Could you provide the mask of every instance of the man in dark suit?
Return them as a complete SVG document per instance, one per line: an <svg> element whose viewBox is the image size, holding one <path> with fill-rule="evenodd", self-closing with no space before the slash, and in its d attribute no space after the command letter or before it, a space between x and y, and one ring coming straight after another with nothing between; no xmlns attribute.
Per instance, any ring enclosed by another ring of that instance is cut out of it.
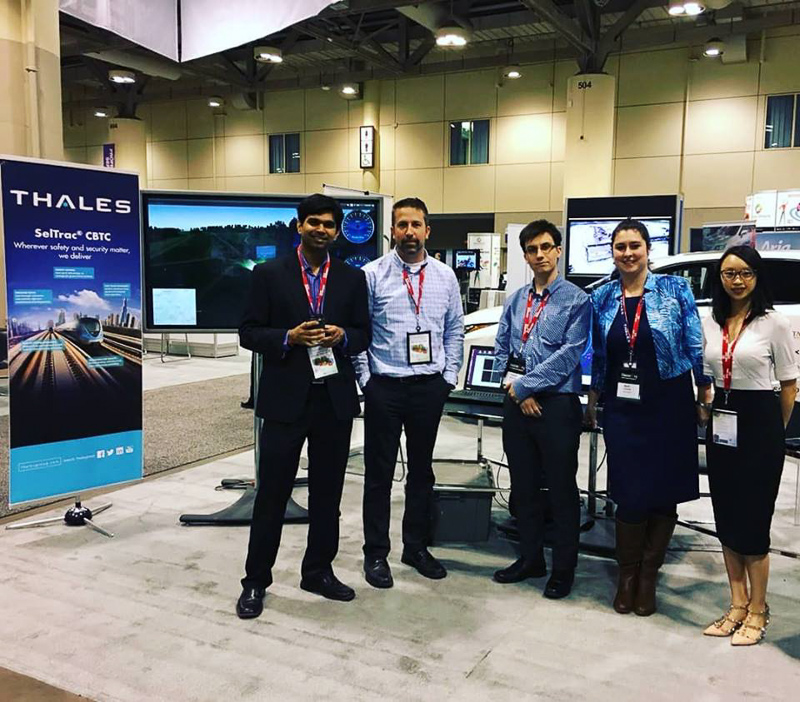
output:
<svg viewBox="0 0 800 702"><path fill-rule="evenodd" d="M308 439L309 473L309 526L307 546L301 569L301 588L335 600L348 601L356 597L353 590L336 579L331 566L338 549L339 508L348 456L353 417L360 411L351 356L366 350L371 339L365 274L329 255L328 250L340 232L344 212L335 199L316 194L299 203L297 227L302 244L288 256L255 266L250 295L239 333L242 346L264 356L255 413L264 420L260 439L259 486L255 500L242 593L237 603L237 615L243 619L260 616L266 588L272 583L272 569L277 555L286 505L292 490L304 441Z"/></svg>

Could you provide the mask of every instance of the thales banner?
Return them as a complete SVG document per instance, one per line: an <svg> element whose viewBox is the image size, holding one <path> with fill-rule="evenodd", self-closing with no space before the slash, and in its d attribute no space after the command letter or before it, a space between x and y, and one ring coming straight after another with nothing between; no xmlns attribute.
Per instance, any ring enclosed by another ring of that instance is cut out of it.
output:
<svg viewBox="0 0 800 702"><path fill-rule="evenodd" d="M58 164L0 158L0 185L7 282L10 409L10 504L15 504L141 478L143 463L142 430L142 356L138 177L134 175Z"/></svg>

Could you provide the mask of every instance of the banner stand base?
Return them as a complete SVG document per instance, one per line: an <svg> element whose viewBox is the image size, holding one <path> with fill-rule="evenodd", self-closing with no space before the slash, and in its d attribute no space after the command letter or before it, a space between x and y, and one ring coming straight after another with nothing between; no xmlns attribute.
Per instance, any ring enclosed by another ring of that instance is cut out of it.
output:
<svg viewBox="0 0 800 702"><path fill-rule="evenodd" d="M68 509L63 517L50 518L15 524L11 524L5 527L8 530L39 527L62 522L68 526L85 526L109 538L113 538L114 534L104 529L92 521L93 516L106 510L112 506L112 503L108 503L95 508L93 512L87 507L83 507L79 498L76 498L74 506Z"/></svg>
<svg viewBox="0 0 800 702"><path fill-rule="evenodd" d="M182 514L179 519L182 524L200 526L206 525L227 526L238 526L247 525L251 523L256 490L251 484L245 488L243 495L233 504L217 512L208 515L190 514ZM299 505L290 497L286 507L284 518L284 524L307 524L309 520L308 511Z"/></svg>

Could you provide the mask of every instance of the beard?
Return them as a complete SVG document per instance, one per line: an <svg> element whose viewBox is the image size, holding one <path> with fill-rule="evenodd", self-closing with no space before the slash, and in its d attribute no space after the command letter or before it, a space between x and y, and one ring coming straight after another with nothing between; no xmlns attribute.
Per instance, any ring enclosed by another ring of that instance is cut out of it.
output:
<svg viewBox="0 0 800 702"><path fill-rule="evenodd" d="M419 252L422 247L422 243L416 239L404 239L400 244L400 248L405 252L410 254L414 254Z"/></svg>

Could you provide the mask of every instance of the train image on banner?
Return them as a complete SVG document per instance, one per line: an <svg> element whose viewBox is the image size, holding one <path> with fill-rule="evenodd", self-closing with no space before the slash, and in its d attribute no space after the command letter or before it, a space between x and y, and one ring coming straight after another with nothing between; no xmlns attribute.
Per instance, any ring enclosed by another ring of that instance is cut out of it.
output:
<svg viewBox="0 0 800 702"><path fill-rule="evenodd" d="M100 344L104 341L104 337L102 325L98 318L86 316L81 316L72 320L59 324L55 327L55 331L66 337L75 343L81 346L92 346L96 344Z"/></svg>

